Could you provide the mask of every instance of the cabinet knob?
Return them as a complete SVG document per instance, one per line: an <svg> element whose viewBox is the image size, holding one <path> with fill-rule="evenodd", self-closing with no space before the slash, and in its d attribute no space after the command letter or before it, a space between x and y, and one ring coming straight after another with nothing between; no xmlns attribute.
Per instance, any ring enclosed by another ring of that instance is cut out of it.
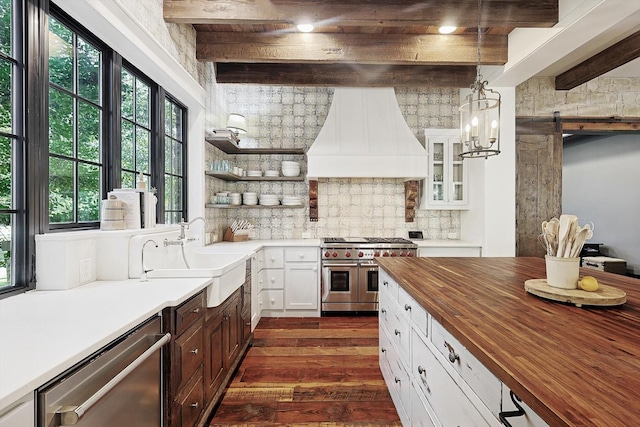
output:
<svg viewBox="0 0 640 427"><path fill-rule="evenodd" d="M192 403L190 406L195 409L197 409L199 406L198 402L194 402L196 403Z"/></svg>
<svg viewBox="0 0 640 427"><path fill-rule="evenodd" d="M397 337L398 336L400 335L400 331L397 329L395 329L394 333Z"/></svg>
<svg viewBox="0 0 640 427"><path fill-rule="evenodd" d="M395 377L394 380L396 384L400 383L401 381L401 379L397 377Z"/></svg>
<svg viewBox="0 0 640 427"><path fill-rule="evenodd" d="M388 286L388 282L387 281L383 281L383 285L386 286Z"/></svg>
<svg viewBox="0 0 640 427"><path fill-rule="evenodd" d="M198 349L197 348L190 351L190 352L195 355L199 354L198 353Z"/></svg>
<svg viewBox="0 0 640 427"><path fill-rule="evenodd" d="M386 348L382 347L381 350L382 353L385 353L387 351Z"/></svg>
<svg viewBox="0 0 640 427"><path fill-rule="evenodd" d="M299 256L300 259L304 259L304 253L300 253Z"/></svg>
<svg viewBox="0 0 640 427"><path fill-rule="evenodd" d="M383 308L382 307L381 312L382 314L386 314L387 312L387 310Z"/></svg>
<svg viewBox="0 0 640 427"><path fill-rule="evenodd" d="M418 366L417 370L420 375L422 375L426 373L426 369L424 367L420 366Z"/></svg>
<svg viewBox="0 0 640 427"><path fill-rule="evenodd" d="M271 262L275 262L275 257L272 257L270 258Z"/></svg>
<svg viewBox="0 0 640 427"><path fill-rule="evenodd" d="M458 360L459 360L459 356L455 351L455 350L449 343L445 341L444 344L446 348L447 348L449 352L449 356L448 357L451 363L453 363Z"/></svg>
<svg viewBox="0 0 640 427"><path fill-rule="evenodd" d="M199 313L200 309L201 308L196 308L192 310L192 313L196 313L195 314Z"/></svg>
<svg viewBox="0 0 640 427"><path fill-rule="evenodd" d="M404 307L405 311L411 311L411 306L407 304L406 303Z"/></svg>

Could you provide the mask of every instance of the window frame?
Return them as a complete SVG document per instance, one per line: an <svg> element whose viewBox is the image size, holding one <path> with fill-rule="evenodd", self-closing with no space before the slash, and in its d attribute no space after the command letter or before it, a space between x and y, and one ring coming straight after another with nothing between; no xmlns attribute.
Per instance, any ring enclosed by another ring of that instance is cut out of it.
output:
<svg viewBox="0 0 640 427"><path fill-rule="evenodd" d="M188 108L182 103L170 94L162 90L162 104L167 99L171 103L177 106L181 109L182 117L182 131L181 135L182 153L182 175L179 175L182 179L182 186L181 190L182 196L182 219L188 218L188 200L187 196L188 180L187 167L188 161L188 134L187 130L188 116ZM161 138L160 150L158 154L159 159L158 163L162 165L162 173L157 180L158 190L158 194L162 194L162 201L158 197L158 207L157 212L159 217L166 223L166 217L165 200L166 196L165 179L167 172L164 167L165 161L165 135L166 109L162 108L162 113ZM170 174L173 176L179 176L174 174ZM171 212L179 212L177 211L171 210Z"/></svg>

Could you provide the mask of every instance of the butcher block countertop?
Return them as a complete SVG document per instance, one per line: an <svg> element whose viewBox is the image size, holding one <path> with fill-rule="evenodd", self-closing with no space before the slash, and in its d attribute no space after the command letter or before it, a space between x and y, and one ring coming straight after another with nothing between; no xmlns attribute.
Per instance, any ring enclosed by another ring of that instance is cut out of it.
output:
<svg viewBox="0 0 640 427"><path fill-rule="evenodd" d="M613 307L582 307L546 300L525 292L524 285L525 280L546 278L544 259L539 258L377 258L381 267L491 371L551 426L597 426L606 427L640 425L640 280L628 277L581 268L580 277L591 274L601 282L627 292L627 303Z"/></svg>

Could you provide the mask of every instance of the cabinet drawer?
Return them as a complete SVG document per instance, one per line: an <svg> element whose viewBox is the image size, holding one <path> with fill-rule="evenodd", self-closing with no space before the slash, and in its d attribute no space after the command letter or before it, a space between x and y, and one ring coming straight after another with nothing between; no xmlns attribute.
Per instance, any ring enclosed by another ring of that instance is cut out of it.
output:
<svg viewBox="0 0 640 427"><path fill-rule="evenodd" d="M442 354L450 365L459 373L462 378L471 388L489 410L497 417L500 410L500 406L501 382L481 363L454 337L440 324L436 321L432 319L432 341L434 345Z"/></svg>
<svg viewBox="0 0 640 427"><path fill-rule="evenodd" d="M178 398L176 421L175 425L185 427L191 427L195 426L199 419L204 406L204 394L202 376L202 371L201 369L196 373L192 382L185 388L183 393Z"/></svg>
<svg viewBox="0 0 640 427"><path fill-rule="evenodd" d="M410 349L411 327L404 313L404 310L400 308L396 301L394 308L391 313L392 317L391 322L392 329L389 330L391 337L402 357L402 360L408 367L410 362Z"/></svg>
<svg viewBox="0 0 640 427"><path fill-rule="evenodd" d="M398 300L401 308L404 310L415 325L425 336L428 336L427 328L428 322L428 316L426 310L419 305L403 288L399 287L398 292Z"/></svg>
<svg viewBox="0 0 640 427"><path fill-rule="evenodd" d="M260 253L258 259L259 265L259 269L268 268L284 268L284 253L283 248L270 247L268 248L264 248Z"/></svg>
<svg viewBox="0 0 640 427"><path fill-rule="evenodd" d="M282 310L284 307L284 294L283 290L263 290L260 295L261 295L261 301L262 309L267 310Z"/></svg>
<svg viewBox="0 0 640 427"><path fill-rule="evenodd" d="M285 248L285 262L305 262L318 261L319 257L319 248L315 247L299 247L295 248Z"/></svg>
<svg viewBox="0 0 640 427"><path fill-rule="evenodd" d="M428 403L425 402L420 396L420 394L415 383L411 386L411 412L410 417L412 426L427 427L440 427L440 424L436 421L437 419L434 414Z"/></svg>
<svg viewBox="0 0 640 427"><path fill-rule="evenodd" d="M180 335L202 317L205 304L205 296L204 292L201 292L175 309L175 324L173 325L174 335Z"/></svg>
<svg viewBox="0 0 640 427"><path fill-rule="evenodd" d="M201 324L197 325L187 331L175 340L174 355L175 362L174 366L179 366L179 378L176 378L175 384L177 389L181 388L183 384L187 381L196 370L198 370L203 361L203 329Z"/></svg>
<svg viewBox="0 0 640 427"><path fill-rule="evenodd" d="M382 292L388 292L392 300L397 300L398 296L398 285L384 270L380 269L379 272L379 290Z"/></svg>
<svg viewBox="0 0 640 427"><path fill-rule="evenodd" d="M284 271L281 269L263 269L259 274L259 289L283 289L284 285Z"/></svg>
<svg viewBox="0 0 640 427"><path fill-rule="evenodd" d="M428 346L414 331L412 338L412 363L411 372L418 390L424 397L443 426L488 426L489 424L481 415L469 399L463 392L431 351Z"/></svg>
<svg viewBox="0 0 640 427"><path fill-rule="evenodd" d="M381 292L379 295L379 324L385 327L387 331L393 331L394 325L393 321L394 317L392 314L392 308L395 304L387 292Z"/></svg>
<svg viewBox="0 0 640 427"><path fill-rule="evenodd" d="M400 357L391 341L392 339L388 331L380 329L380 367L397 411L402 421L403 425L410 425L408 414L410 409L410 377L400 360Z"/></svg>

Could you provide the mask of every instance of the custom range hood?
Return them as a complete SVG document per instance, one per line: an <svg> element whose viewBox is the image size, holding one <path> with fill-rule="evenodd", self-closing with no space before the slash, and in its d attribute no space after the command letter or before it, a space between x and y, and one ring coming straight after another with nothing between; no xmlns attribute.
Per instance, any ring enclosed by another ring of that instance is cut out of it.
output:
<svg viewBox="0 0 640 427"><path fill-rule="evenodd" d="M427 177L427 153L408 126L399 108L393 88L336 88L327 118L316 139L307 152L308 170L307 174L311 179L326 178L369 177L418 179Z"/></svg>

